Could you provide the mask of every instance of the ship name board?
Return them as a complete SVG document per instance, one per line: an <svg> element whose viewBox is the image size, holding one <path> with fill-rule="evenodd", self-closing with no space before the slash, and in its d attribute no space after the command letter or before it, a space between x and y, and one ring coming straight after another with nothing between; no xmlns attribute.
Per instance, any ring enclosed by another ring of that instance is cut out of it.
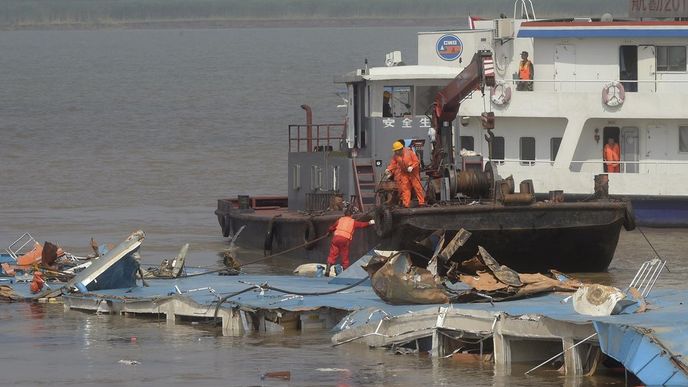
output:
<svg viewBox="0 0 688 387"><path fill-rule="evenodd" d="M638 18L645 17L667 17L671 18L678 17L688 17L688 0L629 0L629 16Z"/></svg>

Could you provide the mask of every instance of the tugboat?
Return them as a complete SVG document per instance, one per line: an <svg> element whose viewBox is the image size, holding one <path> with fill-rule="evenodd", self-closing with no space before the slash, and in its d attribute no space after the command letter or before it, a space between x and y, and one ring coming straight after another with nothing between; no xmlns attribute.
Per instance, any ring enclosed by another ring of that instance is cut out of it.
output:
<svg viewBox="0 0 688 387"><path fill-rule="evenodd" d="M329 245L328 228L342 213L342 202L356 207L360 220L375 219L375 227L359 230L351 246L351 257L359 257L376 245L388 249L406 249L425 252L417 242L439 229L453 234L463 228L472 233L470 241L455 253L454 259L469 259L481 245L509 267L522 272L539 272L554 269L567 272L590 272L606 270L613 256L622 226L631 231L636 225L630 202L609 199L608 174L588 175L591 196L582 202L564 202L564 191L552 190L535 198L540 189L529 179L522 180L516 193L513 178L499 174L503 163L496 155L503 146L495 135L495 113L491 109L496 83L491 31L472 34L471 46L447 32L435 34L437 53L447 60L467 57L472 50L472 59L463 66L402 66L399 52L387 54L387 67L359 69L336 79L347 86L348 111L344 124L313 124L310 108L304 105L306 125L289 125L288 196L258 197L245 196L218 200L217 216L225 237L232 236L242 227L246 228L236 243L240 246L263 249L266 254L293 249L310 262L325 260ZM399 205L394 182L382 180L391 152L391 145L398 140L415 151L421 164L427 207L405 208ZM488 109L476 117L457 117L460 105L466 100L475 105L480 98ZM485 143L477 147L462 135L462 129L477 122L483 130ZM473 150L487 147L487 158ZM427 34L421 33L418 40L428 40Z"/></svg>

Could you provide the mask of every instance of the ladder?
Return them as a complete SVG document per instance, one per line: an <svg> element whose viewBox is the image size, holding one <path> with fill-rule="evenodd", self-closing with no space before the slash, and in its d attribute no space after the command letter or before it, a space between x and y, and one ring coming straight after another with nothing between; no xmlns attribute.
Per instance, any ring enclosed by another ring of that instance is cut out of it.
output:
<svg viewBox="0 0 688 387"><path fill-rule="evenodd" d="M357 164L355 158L351 160L354 174L354 181L356 197L356 203L360 211L364 211L366 207L371 207L375 205L375 192L377 184L375 178L375 169L372 161L368 164Z"/></svg>

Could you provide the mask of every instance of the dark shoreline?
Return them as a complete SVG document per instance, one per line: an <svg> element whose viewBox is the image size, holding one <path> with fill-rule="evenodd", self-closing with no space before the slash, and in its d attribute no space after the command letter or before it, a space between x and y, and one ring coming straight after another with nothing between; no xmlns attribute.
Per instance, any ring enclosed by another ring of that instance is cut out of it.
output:
<svg viewBox="0 0 688 387"><path fill-rule="evenodd" d="M204 19L170 20L120 21L94 22L78 22L70 23L66 22L52 23L26 23L10 25L0 25L0 30L7 31L32 30L87 30L110 29L181 29L246 28L281 28L340 27L403 27L420 26L443 27L458 27L465 28L467 24L467 16L457 18L328 18L306 19Z"/></svg>

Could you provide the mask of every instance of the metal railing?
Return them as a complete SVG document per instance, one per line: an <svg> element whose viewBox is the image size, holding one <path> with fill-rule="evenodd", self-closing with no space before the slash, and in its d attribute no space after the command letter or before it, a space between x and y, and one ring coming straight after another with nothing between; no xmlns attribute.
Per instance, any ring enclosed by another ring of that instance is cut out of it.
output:
<svg viewBox="0 0 688 387"><path fill-rule="evenodd" d="M606 164L619 164L621 172L634 173L638 173L642 167L644 169L643 173L648 173L652 171L645 167L674 166L684 166L688 168L688 160L648 160L626 161L611 162L600 160L585 160L577 161L573 160L568 164L571 169L585 165L596 165L602 167ZM555 162L551 160L541 160L505 159L496 159L491 160L498 165L514 165L529 166L546 165L553 166Z"/></svg>
<svg viewBox="0 0 688 387"><path fill-rule="evenodd" d="M616 82L623 84L626 92L638 92L637 89L640 84L653 84L657 85L668 84L683 84L688 83L688 79L678 80L664 80L660 79L650 80L631 80L609 79L600 80L586 79L560 80L562 79L537 79L529 80L511 79L506 78L497 80L507 85L513 85L516 92L517 91L524 91L531 92L534 90L518 90L517 85L521 83L531 83L535 85L540 84L553 84L557 85L568 84L598 84L601 86L605 86L611 83ZM629 90L628 85L634 85L636 90ZM580 90L580 92L587 92L590 90ZM568 90L573 92L577 92L577 90Z"/></svg>
<svg viewBox="0 0 688 387"><path fill-rule="evenodd" d="M339 150L340 143L346 139L346 128L344 124L318 124L308 125L304 124L302 125L289 125L289 152L317 152Z"/></svg>

